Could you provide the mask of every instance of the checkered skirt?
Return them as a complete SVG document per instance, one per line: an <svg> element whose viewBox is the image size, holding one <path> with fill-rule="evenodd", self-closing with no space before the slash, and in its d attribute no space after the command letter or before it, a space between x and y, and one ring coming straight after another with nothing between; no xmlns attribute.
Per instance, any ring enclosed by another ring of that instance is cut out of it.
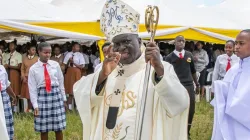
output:
<svg viewBox="0 0 250 140"><path fill-rule="evenodd" d="M47 93L45 87L39 88L38 91L38 99L39 116L37 117L35 117L35 122L34 120L35 126L35 131L40 132L59 131L61 131L65 129L66 127L66 119L65 110L64 106L63 97L58 87L56 86L52 86L51 93Z"/></svg>
<svg viewBox="0 0 250 140"><path fill-rule="evenodd" d="M6 90L2 91L1 92L2 99L4 111L6 124L7 129L10 140L13 140L14 136L14 124L12 110L11 105L10 98L6 91Z"/></svg>

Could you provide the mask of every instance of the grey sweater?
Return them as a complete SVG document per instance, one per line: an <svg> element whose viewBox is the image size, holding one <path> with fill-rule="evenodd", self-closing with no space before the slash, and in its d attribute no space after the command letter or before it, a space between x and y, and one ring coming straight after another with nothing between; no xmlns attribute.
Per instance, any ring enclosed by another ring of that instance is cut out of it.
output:
<svg viewBox="0 0 250 140"><path fill-rule="evenodd" d="M193 52L193 56L198 58L197 62L196 60L195 63L195 68L197 72L200 72L205 69L209 62L209 58L207 52L205 50L201 49L199 52L198 50Z"/></svg>

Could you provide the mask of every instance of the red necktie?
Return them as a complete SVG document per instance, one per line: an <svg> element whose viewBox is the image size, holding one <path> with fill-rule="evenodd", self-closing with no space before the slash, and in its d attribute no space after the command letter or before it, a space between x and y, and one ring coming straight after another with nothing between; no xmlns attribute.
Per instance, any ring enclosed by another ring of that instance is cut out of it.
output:
<svg viewBox="0 0 250 140"><path fill-rule="evenodd" d="M48 64L43 64L44 68L44 73L45 79L46 89L47 93L50 93L51 91L51 81L46 65Z"/></svg>
<svg viewBox="0 0 250 140"><path fill-rule="evenodd" d="M226 72L231 68L231 64L230 61L231 61L228 57L228 64L227 62Z"/></svg>
<svg viewBox="0 0 250 140"><path fill-rule="evenodd" d="M180 60L181 59L183 59L182 53L179 53Z"/></svg>

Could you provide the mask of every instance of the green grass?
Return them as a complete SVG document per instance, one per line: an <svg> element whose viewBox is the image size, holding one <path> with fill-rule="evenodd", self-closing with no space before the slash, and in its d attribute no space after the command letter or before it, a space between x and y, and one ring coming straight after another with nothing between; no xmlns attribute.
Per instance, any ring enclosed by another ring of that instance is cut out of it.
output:
<svg viewBox="0 0 250 140"><path fill-rule="evenodd" d="M203 101L199 103L196 103L196 111L194 119L192 128L191 133L192 140L211 140L212 127L213 123L213 110L211 106L212 105L210 105L204 101ZM15 114L14 118L15 124L15 136L16 140L36 140L40 139L40 135L34 131L34 123L33 114L28 113L30 114ZM64 139L67 140L82 140L82 124L80 118L78 114L73 112L74 113L67 113L67 127L65 131L64 132ZM49 133L49 139L51 140L55 140L55 135L53 132Z"/></svg>

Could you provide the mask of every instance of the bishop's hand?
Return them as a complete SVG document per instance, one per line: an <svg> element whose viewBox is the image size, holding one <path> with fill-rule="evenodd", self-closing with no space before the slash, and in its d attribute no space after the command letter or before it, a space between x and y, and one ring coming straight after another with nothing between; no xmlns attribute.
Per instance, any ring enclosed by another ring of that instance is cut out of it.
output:
<svg viewBox="0 0 250 140"><path fill-rule="evenodd" d="M104 76L108 76L117 66L120 60L121 56L118 52L113 52L113 48L112 45L110 45L107 51L108 52L103 62L102 71L101 71Z"/></svg>
<svg viewBox="0 0 250 140"><path fill-rule="evenodd" d="M164 68L160 58L160 52L159 48L155 43L151 42L146 45L145 56L146 62L150 62L150 63L154 68L157 75L157 76L161 76L164 75Z"/></svg>

